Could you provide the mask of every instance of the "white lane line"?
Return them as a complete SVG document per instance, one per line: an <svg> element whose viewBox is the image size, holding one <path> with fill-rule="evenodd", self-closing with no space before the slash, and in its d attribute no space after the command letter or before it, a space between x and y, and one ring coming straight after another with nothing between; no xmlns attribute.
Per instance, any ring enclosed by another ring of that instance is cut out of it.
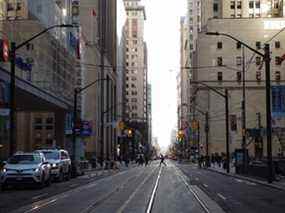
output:
<svg viewBox="0 0 285 213"><path fill-rule="evenodd" d="M235 178L236 181L240 183L245 182L243 180Z"/></svg>
<svg viewBox="0 0 285 213"><path fill-rule="evenodd" d="M162 167L160 167L159 173L156 181L155 186L152 192L150 201L149 202L148 207L146 213L151 213L152 208L154 201L155 196L158 186L159 181L161 176Z"/></svg>
<svg viewBox="0 0 285 213"><path fill-rule="evenodd" d="M74 187L80 185L78 184L73 184L69 185L69 187Z"/></svg>
<svg viewBox="0 0 285 213"><path fill-rule="evenodd" d="M258 184L248 181L246 181L247 186L248 185L255 186Z"/></svg>
<svg viewBox="0 0 285 213"><path fill-rule="evenodd" d="M207 188L208 188L208 185L207 184L203 184L204 187Z"/></svg>
<svg viewBox="0 0 285 213"><path fill-rule="evenodd" d="M48 193L44 193L42 194L41 194L37 196L32 197L32 200L36 200L45 196L49 194Z"/></svg>
<svg viewBox="0 0 285 213"><path fill-rule="evenodd" d="M217 193L218 196L225 201L226 200L228 199L222 195L223 194Z"/></svg>
<svg viewBox="0 0 285 213"><path fill-rule="evenodd" d="M51 204L56 202L57 200L58 199L53 199L49 201L39 205L35 205L33 208L26 211L23 213L27 213L32 212L39 209Z"/></svg>

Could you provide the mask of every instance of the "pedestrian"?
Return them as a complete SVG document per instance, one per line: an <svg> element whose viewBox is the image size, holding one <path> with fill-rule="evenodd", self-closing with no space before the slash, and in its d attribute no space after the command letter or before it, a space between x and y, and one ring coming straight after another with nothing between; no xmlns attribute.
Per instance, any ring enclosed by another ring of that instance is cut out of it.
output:
<svg viewBox="0 0 285 213"><path fill-rule="evenodd" d="M147 166L149 162L148 156L146 154L145 156L145 166Z"/></svg>
<svg viewBox="0 0 285 213"><path fill-rule="evenodd" d="M168 165L164 162L165 159L163 155L161 153L160 158L160 167L162 163L163 164L166 166Z"/></svg>

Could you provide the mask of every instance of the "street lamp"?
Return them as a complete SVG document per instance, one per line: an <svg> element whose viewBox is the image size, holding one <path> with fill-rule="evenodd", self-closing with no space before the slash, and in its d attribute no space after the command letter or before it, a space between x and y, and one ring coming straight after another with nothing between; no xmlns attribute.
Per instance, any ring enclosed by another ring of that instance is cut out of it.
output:
<svg viewBox="0 0 285 213"><path fill-rule="evenodd" d="M204 86L210 90L214 92L225 99L225 114L226 132L226 169L228 174L230 171L230 159L229 142L229 120L228 122L229 116L229 111L228 94L228 89L225 89L225 93L223 93L212 87L200 81L191 81L191 83L193 83L200 84Z"/></svg>
<svg viewBox="0 0 285 213"><path fill-rule="evenodd" d="M16 55L16 51L30 42L40 36L52 29L55 28L71 28L78 27L73 25L67 24L61 24L59 25L55 25L47 28L31 37L31 38L23 42L16 46L16 42L11 42L10 57L10 132L9 130L10 136L10 141L9 139L10 145L10 150L9 152L10 156L13 155L15 146L16 145L15 128L15 119L16 103L16 99L15 94L16 86L15 79L16 81L15 67Z"/></svg>
<svg viewBox="0 0 285 213"><path fill-rule="evenodd" d="M104 81L109 79L103 79L98 79L81 88L75 88L74 91L74 95L73 112L73 121L72 138L72 152L73 150L72 157L72 161L75 163L76 159L76 131L77 113L77 104L78 94L79 94L84 91L98 82ZM73 164L73 171L76 171L75 165L76 164ZM103 144L100 145L103 146ZM75 172L74 174L76 174Z"/></svg>
<svg viewBox="0 0 285 213"><path fill-rule="evenodd" d="M206 35L217 36L224 36L229 38L240 43L245 47L262 57L265 62L265 69L266 77L265 81L266 85L266 113L267 133L267 150L268 170L268 182L271 183L273 182L273 171L272 150L272 133L271 112L271 96L270 92L271 92L270 71L270 46L267 42L265 45L264 52L264 54L256 50L245 43L236 38L231 35L225 33L213 32L207 32ZM243 149L244 153L243 154L245 158L245 147L243 147Z"/></svg>

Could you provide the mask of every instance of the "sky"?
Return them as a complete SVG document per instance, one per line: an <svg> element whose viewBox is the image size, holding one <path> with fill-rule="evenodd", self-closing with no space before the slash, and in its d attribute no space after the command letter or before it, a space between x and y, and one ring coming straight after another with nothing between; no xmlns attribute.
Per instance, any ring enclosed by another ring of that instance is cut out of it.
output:
<svg viewBox="0 0 285 213"><path fill-rule="evenodd" d="M186 0L143 0L142 3L146 8L146 13L147 19L145 23L145 41L147 42L148 50L148 69L150 82L152 85L152 98L153 136L158 138L158 143L162 149L166 149L170 143L171 129L176 128L177 120L177 101L176 78L180 65L180 17L186 15Z"/></svg>

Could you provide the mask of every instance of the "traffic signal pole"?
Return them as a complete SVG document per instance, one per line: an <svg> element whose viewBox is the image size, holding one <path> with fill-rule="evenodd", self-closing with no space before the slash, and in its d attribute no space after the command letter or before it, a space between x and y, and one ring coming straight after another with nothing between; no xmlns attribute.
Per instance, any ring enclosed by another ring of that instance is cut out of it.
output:
<svg viewBox="0 0 285 213"><path fill-rule="evenodd" d="M16 146L16 144L15 137L16 139L15 133L16 123L15 114L16 109L15 92L15 68L16 48L16 43L11 41L10 63L10 73L11 71L10 76L10 127L9 132L10 144L9 155L11 156L14 154Z"/></svg>

